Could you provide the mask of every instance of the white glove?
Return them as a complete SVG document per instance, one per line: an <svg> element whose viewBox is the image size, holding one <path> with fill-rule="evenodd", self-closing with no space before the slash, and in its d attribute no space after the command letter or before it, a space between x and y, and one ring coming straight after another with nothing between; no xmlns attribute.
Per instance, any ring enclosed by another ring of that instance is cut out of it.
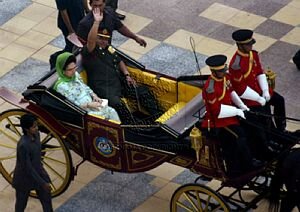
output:
<svg viewBox="0 0 300 212"><path fill-rule="evenodd" d="M243 102L234 90L233 92L232 90L231 94L231 98L235 105L236 105L241 109L244 111L246 110L247 111L251 110L243 103Z"/></svg>
<svg viewBox="0 0 300 212"><path fill-rule="evenodd" d="M258 83L260 87L263 92L263 95L262 95L266 100L267 101L271 100L270 99L269 88L266 76L265 74L261 74L257 76Z"/></svg>
<svg viewBox="0 0 300 212"><path fill-rule="evenodd" d="M244 104L240 105L239 104L239 108L243 111L250 111L250 109Z"/></svg>
<svg viewBox="0 0 300 212"><path fill-rule="evenodd" d="M268 103L268 101L269 101L271 97L270 98L269 90L264 90L263 93L263 95L262 95Z"/></svg>
<svg viewBox="0 0 300 212"><path fill-rule="evenodd" d="M266 99L265 99L259 95L256 91L251 88L247 86L246 90L244 92L240 97L244 99L255 101L262 105L263 107L266 103Z"/></svg>
<svg viewBox="0 0 300 212"><path fill-rule="evenodd" d="M221 109L219 113L218 118L226 118L230 117L239 116L243 118L245 118L244 113L242 110L235 107L234 106L226 105L221 104Z"/></svg>
<svg viewBox="0 0 300 212"><path fill-rule="evenodd" d="M256 101L260 104L262 105L260 106L264 106L266 103L266 99L264 97L259 97Z"/></svg>
<svg viewBox="0 0 300 212"><path fill-rule="evenodd" d="M244 119L246 119L244 113L241 109L237 109L237 116L239 116Z"/></svg>

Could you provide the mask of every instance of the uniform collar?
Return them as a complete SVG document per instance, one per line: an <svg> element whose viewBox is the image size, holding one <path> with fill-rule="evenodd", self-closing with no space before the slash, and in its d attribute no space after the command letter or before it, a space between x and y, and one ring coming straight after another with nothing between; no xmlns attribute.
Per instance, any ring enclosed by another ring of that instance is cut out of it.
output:
<svg viewBox="0 0 300 212"><path fill-rule="evenodd" d="M211 74L211 78L216 81L220 82L224 80L225 79L225 75L223 78L219 79L216 77L212 75L214 74Z"/></svg>
<svg viewBox="0 0 300 212"><path fill-rule="evenodd" d="M249 57L249 53L245 53L241 52L238 48L237 53L238 54L241 56L245 57Z"/></svg>

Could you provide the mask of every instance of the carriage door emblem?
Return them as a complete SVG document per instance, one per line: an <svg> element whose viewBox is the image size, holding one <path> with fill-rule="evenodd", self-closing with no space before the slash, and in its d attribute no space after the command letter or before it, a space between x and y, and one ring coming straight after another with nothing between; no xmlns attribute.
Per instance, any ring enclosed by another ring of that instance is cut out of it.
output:
<svg viewBox="0 0 300 212"><path fill-rule="evenodd" d="M111 155L113 152L114 151L112 143L110 140L104 137L97 137L95 140L95 144L94 142L97 151L104 156L111 156Z"/></svg>

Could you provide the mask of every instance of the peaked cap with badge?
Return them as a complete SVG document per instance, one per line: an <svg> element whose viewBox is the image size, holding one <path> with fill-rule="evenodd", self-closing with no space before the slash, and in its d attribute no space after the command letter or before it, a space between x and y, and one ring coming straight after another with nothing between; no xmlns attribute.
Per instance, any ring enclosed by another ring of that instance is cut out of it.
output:
<svg viewBox="0 0 300 212"><path fill-rule="evenodd" d="M252 45L256 43L256 41L253 37L253 31L248 29L239 29L232 33L232 37L234 41L235 40L237 44L250 45Z"/></svg>
<svg viewBox="0 0 300 212"><path fill-rule="evenodd" d="M207 58L205 62L209 67L211 70L212 71L217 71L226 72L228 68L227 67L226 63L227 59L228 58L224 55L218 54L220 55L214 55Z"/></svg>
<svg viewBox="0 0 300 212"><path fill-rule="evenodd" d="M99 38L103 38L110 39L111 37L109 31L106 29L99 29L98 32L97 36L101 37Z"/></svg>

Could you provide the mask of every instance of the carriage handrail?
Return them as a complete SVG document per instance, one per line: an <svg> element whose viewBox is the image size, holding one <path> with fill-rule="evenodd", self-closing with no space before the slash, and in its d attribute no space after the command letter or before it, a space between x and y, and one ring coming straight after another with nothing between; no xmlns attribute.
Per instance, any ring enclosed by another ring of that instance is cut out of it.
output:
<svg viewBox="0 0 300 212"><path fill-rule="evenodd" d="M186 81L203 81L207 80L210 75L184 75L180 76L177 78L177 82Z"/></svg>
<svg viewBox="0 0 300 212"><path fill-rule="evenodd" d="M75 104L69 100L64 96L53 89L48 89L44 88L43 91L48 94L52 97L63 103L74 110L75 111L76 111L82 115L88 114L86 113L88 112L79 106ZM23 93L24 98L26 99L32 89L33 91L38 89L42 86L29 86L27 90L24 92Z"/></svg>
<svg viewBox="0 0 300 212"><path fill-rule="evenodd" d="M246 112L252 114L259 116L262 116L272 118L272 117L275 118L283 118L287 120L291 120L293 121L300 122L300 119L293 118L289 117L285 117L277 116L273 114L265 114L260 112L248 111Z"/></svg>

